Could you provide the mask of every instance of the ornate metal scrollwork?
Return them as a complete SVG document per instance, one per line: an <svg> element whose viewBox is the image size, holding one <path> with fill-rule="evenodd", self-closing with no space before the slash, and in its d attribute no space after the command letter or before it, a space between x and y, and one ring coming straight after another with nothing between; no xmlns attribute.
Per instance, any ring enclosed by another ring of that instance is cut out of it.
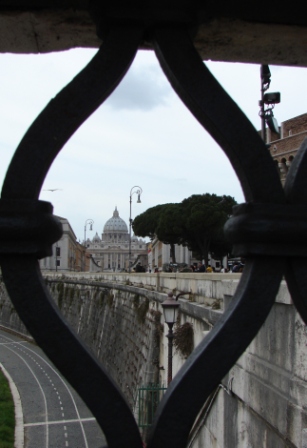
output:
<svg viewBox="0 0 307 448"><path fill-rule="evenodd" d="M295 241L289 239L280 254L280 246L287 238L293 213L301 218L300 233L304 234L306 223L302 205L305 201L307 164L304 147L291 167L284 193L273 162L261 138L241 111L206 68L193 46L188 29L192 21L145 20L141 17L116 20L116 14L109 23L110 30L102 47L88 66L49 103L32 125L18 147L10 166L3 187L0 208L0 249L3 277L15 308L37 342L86 402L104 431L110 447L142 447L142 441L135 421L121 392L101 365L95 360L62 319L45 286L36 259L45 255L53 241L60 237L58 227L52 219L50 207L47 211L37 199L45 177L55 157L73 133L116 87L127 71L144 36L151 40L164 72L179 96L196 118L225 151L239 178L248 204L238 208L226 229L239 251L249 257L232 304L215 327L189 358L172 382L159 408L148 442L148 448L184 447L194 421L205 400L254 338L270 311L284 273L297 308L307 323L305 291L306 263L301 257L305 253L294 247ZM29 231L30 222L37 221L33 229L41 228L40 240L35 241L36 231ZM273 243L270 237L270 230L279 228ZM16 241L19 228L24 228L24 234ZM48 224L53 228L53 235L48 237ZM32 209L31 219L27 218L28 206ZM12 239L12 244L4 243L8 236ZM44 208L45 216L40 214Z"/></svg>

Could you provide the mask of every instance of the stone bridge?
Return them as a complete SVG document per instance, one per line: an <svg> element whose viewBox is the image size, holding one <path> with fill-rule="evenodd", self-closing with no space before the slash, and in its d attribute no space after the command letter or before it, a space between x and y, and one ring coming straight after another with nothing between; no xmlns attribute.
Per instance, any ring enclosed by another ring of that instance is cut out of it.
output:
<svg viewBox="0 0 307 448"><path fill-rule="evenodd" d="M205 337L229 305L240 278L240 274L132 274L114 273L84 274L72 273L65 275L50 273L45 280L57 305L74 330L105 366L124 393L137 418L139 405L137 395L139 387L152 383L165 385L167 370L167 329L164 324L161 305L169 291L186 293L180 300L180 321L175 327L177 336L173 365L174 375L188 358L189 352ZM306 401L307 395L306 328L292 304L286 285L282 283L276 302L266 322L255 339L204 405L190 436L190 447L297 447L306 446L305 433L307 426ZM2 326L22 333L26 332L11 303L1 281L0 300L0 322Z"/></svg>

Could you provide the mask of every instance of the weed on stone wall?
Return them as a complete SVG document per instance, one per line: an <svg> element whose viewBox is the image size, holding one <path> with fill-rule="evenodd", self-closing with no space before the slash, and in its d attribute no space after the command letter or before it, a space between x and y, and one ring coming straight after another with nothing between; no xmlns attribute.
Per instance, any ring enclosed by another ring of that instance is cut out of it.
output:
<svg viewBox="0 0 307 448"><path fill-rule="evenodd" d="M138 322L142 324L145 322L146 316L149 309L149 300L148 298L144 298L146 299L136 308L137 318Z"/></svg>
<svg viewBox="0 0 307 448"><path fill-rule="evenodd" d="M62 283L58 283L56 288L58 292L58 306L61 310L62 308L64 293L64 284Z"/></svg>
<svg viewBox="0 0 307 448"><path fill-rule="evenodd" d="M107 297L107 303L110 308L112 307L114 299L114 294L110 292Z"/></svg>
<svg viewBox="0 0 307 448"><path fill-rule="evenodd" d="M99 307L102 307L104 304L105 295L104 291L101 291L99 295L98 304Z"/></svg>
<svg viewBox="0 0 307 448"><path fill-rule="evenodd" d="M216 310L221 309L221 304L219 299L216 299L212 304L212 309Z"/></svg>
<svg viewBox="0 0 307 448"><path fill-rule="evenodd" d="M73 302L75 294L75 288L73 287L67 288L68 290L68 307L70 308Z"/></svg>
<svg viewBox="0 0 307 448"><path fill-rule="evenodd" d="M177 352L181 353L184 358L187 358L192 352L194 348L194 332L193 325L189 322L187 322L182 325L176 325L174 332L174 341L173 339L174 346Z"/></svg>
<svg viewBox="0 0 307 448"><path fill-rule="evenodd" d="M66 286L65 288L64 286L64 295L65 299L67 299L69 295L70 287Z"/></svg>
<svg viewBox="0 0 307 448"><path fill-rule="evenodd" d="M134 308L138 308L140 303L140 298L139 294L135 294L133 298L133 304Z"/></svg>
<svg viewBox="0 0 307 448"><path fill-rule="evenodd" d="M64 285L61 281L59 284L58 282L56 288L58 292L63 291L64 287Z"/></svg>

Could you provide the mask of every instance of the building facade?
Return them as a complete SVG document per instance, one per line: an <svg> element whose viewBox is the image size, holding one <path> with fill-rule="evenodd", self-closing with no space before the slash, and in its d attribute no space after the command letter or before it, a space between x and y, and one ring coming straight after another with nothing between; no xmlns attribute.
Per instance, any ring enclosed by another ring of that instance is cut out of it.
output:
<svg viewBox="0 0 307 448"><path fill-rule="evenodd" d="M130 236L128 231L128 227L124 220L120 217L117 208L115 208L113 215L105 224L100 238L97 232L93 239L87 239L85 243L86 248L91 256L91 263L90 270L96 272L100 270L107 271L121 271L128 270L129 266L129 246ZM147 268L148 264L147 249L146 242L142 239L132 236L131 239L131 262L132 268L138 261L143 266Z"/></svg>
<svg viewBox="0 0 307 448"><path fill-rule="evenodd" d="M52 255L41 260L40 261L40 267L42 271L50 270L55 271L88 271L90 266L90 256L87 252L85 246L77 242L75 234L68 220L62 217L57 217L61 222L63 229L63 234L60 240L53 244L52 249Z"/></svg>
<svg viewBox="0 0 307 448"><path fill-rule="evenodd" d="M269 150L275 162L280 175L281 181L284 185L288 171L295 156L299 148L303 141L307 136L307 113L295 117L281 123L280 130L280 135L274 133L268 129L266 130L267 134L267 142L271 145Z"/></svg>
<svg viewBox="0 0 307 448"><path fill-rule="evenodd" d="M153 271L157 268L159 271L163 270L163 266L167 265L173 261L171 257L171 248L169 244L164 244L156 238L148 245L148 257L149 269ZM175 251L176 263L182 264L184 263L189 266L195 261L192 257L192 252L185 246L179 245L175 245Z"/></svg>

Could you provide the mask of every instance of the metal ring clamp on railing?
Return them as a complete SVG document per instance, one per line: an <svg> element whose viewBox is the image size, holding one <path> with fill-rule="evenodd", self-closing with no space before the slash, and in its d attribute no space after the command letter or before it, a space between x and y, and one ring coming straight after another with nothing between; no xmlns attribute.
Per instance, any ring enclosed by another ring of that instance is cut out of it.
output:
<svg viewBox="0 0 307 448"><path fill-rule="evenodd" d="M284 194L273 162L264 144L248 120L206 68L193 46L185 26L156 25L150 21L150 35L164 72L183 101L203 126L222 147L238 175L247 201L261 204L245 206L244 212L253 209L249 217L242 214L240 220L254 224L246 230L244 243L250 255L232 303L218 323L192 354L172 382L159 408L148 442L148 448L184 447L195 418L205 400L254 338L268 314L274 302L283 273L287 265L286 276L297 307L306 320L306 301L303 294L305 286L297 274L306 270L306 261L295 253L283 252L282 257L267 249L266 228L262 233L256 256L252 232L258 218L254 212L258 210L265 218L269 208L277 209L284 220L283 209L286 201L294 206L284 208L300 213L300 206L305 200L306 160L301 150L297 163L293 162ZM42 252L17 252L15 244L4 250L0 242L1 261L4 280L15 307L30 332L49 357L75 388L95 415L107 438L110 447L142 447L141 440L135 421L120 391L112 380L63 321L43 282L37 261ZM36 201L44 179L56 155L77 128L103 101L121 80L133 59L143 35L144 24L138 26L139 20L132 20L132 25L112 28L101 49L90 63L46 108L32 125L17 149L4 182L1 201ZM236 244L241 245L235 216L229 225ZM4 229L5 214L0 214L0 228ZM279 232L275 247L281 243L282 232ZM12 205L12 210L18 215L18 206ZM28 227L24 220L22 226Z"/></svg>

